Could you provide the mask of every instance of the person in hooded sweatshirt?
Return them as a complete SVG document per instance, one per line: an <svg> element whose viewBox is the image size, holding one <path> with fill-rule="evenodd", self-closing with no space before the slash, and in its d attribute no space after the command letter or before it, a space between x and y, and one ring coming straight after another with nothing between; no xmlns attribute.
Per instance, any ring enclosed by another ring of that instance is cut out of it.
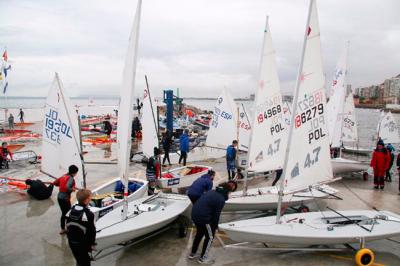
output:
<svg viewBox="0 0 400 266"><path fill-rule="evenodd" d="M384 189L384 180L386 171L389 167L391 158L390 159L390 154L388 153L386 148L385 148L383 140L380 139L377 144L377 146L372 155L372 159L371 160L370 165L373 169L374 175L374 188L377 189Z"/></svg>
<svg viewBox="0 0 400 266"><path fill-rule="evenodd" d="M193 259L198 258L197 251L200 243L204 236L203 247L198 262L202 264L211 264L215 261L209 258L208 254L211 247L215 232L218 227L220 216L226 200L229 198L229 192L233 191L235 186L231 181L220 185L214 190L209 191L204 194L197 200L193 206L191 216L192 219L195 224L197 231L193 241L191 252L188 258Z"/></svg>
<svg viewBox="0 0 400 266"><path fill-rule="evenodd" d="M44 200L50 198L51 195L54 187L53 183L48 186L47 186L40 180L39 179L35 180L28 179L26 180L25 181L25 185L26 183L28 189L27 192L29 195L38 200Z"/></svg>
<svg viewBox="0 0 400 266"><path fill-rule="evenodd" d="M211 190L213 186L213 182L215 175L215 171L209 169L208 173L203 175L194 181L188 190L188 196L192 203L193 204L205 193Z"/></svg>

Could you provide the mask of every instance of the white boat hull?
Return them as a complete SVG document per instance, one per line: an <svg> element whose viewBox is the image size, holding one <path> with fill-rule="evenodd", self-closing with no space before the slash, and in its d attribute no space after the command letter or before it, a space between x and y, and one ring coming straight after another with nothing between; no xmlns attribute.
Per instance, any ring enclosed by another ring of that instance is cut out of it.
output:
<svg viewBox="0 0 400 266"><path fill-rule="evenodd" d="M359 155L368 156L372 154L373 150L371 149L360 148L348 146L344 146L344 149L343 147L342 152L351 154L355 154Z"/></svg>
<svg viewBox="0 0 400 266"><path fill-rule="evenodd" d="M249 189L246 196L243 196L242 191L232 192L229 199L230 200L226 201L223 211L239 211L262 210L273 210L277 208L278 198L278 191L277 187L271 187ZM327 185L322 185L317 188L313 188L312 191L299 192L293 195L285 195L283 198L283 206L291 207L298 206L310 201L315 200L315 198L327 197L327 196L336 194L339 191ZM321 190L328 192L326 193L322 192Z"/></svg>
<svg viewBox="0 0 400 266"><path fill-rule="evenodd" d="M157 179L156 183L159 188L182 188L191 186L194 181L201 176L207 173L207 172L213 168L207 166L201 165L192 165L188 166L185 166L166 171L162 173L162 178ZM204 168L204 170L196 173L184 175L183 172L188 171L192 169L196 169L197 168ZM165 176L169 176L168 178Z"/></svg>
<svg viewBox="0 0 400 266"><path fill-rule="evenodd" d="M187 196L171 194L158 194L160 195L150 196L130 202L128 206L128 219L121 221L121 215L122 207L117 208L103 217L99 219L96 225L97 231L96 239L97 245L97 250L102 250L109 247L132 240L158 230L166 226L175 220L176 218L187 210L191 203ZM152 206L152 210L147 210L148 206Z"/></svg>
<svg viewBox="0 0 400 266"><path fill-rule="evenodd" d="M96 220L122 205L123 203L123 199L116 199L113 203L103 207L90 207L90 209L95 215ZM116 178L104 184L99 187L92 190L92 196L95 197L99 195L109 194L113 194L115 191L116 182L120 181L120 178ZM143 185L133 193L128 196L128 202L138 199L142 198L147 195L148 187L148 181L143 180L135 178L129 178L129 181L137 182L138 183L142 183Z"/></svg>
<svg viewBox="0 0 400 266"><path fill-rule="evenodd" d="M369 165L370 164L357 161L345 159L343 158L335 158L331 159L333 174L335 175L347 173L356 172L366 171L369 167Z"/></svg>
<svg viewBox="0 0 400 266"><path fill-rule="evenodd" d="M361 216L365 218L373 218L377 215L386 215L389 220L383 220L379 219L375 225L359 223L368 229L372 229L371 233L355 224L341 225L335 225L323 219L329 216L333 221L333 217L345 220L337 214L331 211L322 212L297 213L283 216L280 224L276 224L276 216L266 217L246 220L231 222L219 225L219 229L224 231L233 240L240 242L246 242L276 244L303 245L328 245L354 243L359 243L361 239L369 241L388 238L396 236L400 236L400 216L390 212L384 211L380 212L364 210L353 210L349 211L340 211L341 214L348 217L353 216Z"/></svg>

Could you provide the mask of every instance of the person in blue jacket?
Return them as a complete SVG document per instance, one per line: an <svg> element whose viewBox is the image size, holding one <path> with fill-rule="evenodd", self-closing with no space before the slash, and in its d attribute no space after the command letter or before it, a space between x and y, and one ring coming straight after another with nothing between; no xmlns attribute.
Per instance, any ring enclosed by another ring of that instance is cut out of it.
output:
<svg viewBox="0 0 400 266"><path fill-rule="evenodd" d="M216 229L217 229L221 213L226 201L229 197L229 192L233 191L235 186L233 182L228 182L219 185L215 190L208 191L199 198L193 206L191 216L192 219L195 224L197 230L190 255L187 257L190 259L194 259L198 257L197 252L200 243L203 237L205 237L201 253L198 262L204 264L212 264L213 260L208 257L209 250L210 250Z"/></svg>
<svg viewBox="0 0 400 266"><path fill-rule="evenodd" d="M190 188L188 190L188 196L192 203L193 204L205 193L211 190L213 186L213 180L215 176L215 171L209 169L208 173L203 175L194 181Z"/></svg>
<svg viewBox="0 0 400 266"><path fill-rule="evenodd" d="M186 128L184 132L180 137L180 152L179 165L183 159L183 165L186 166L187 154L189 151L189 130L187 129Z"/></svg>
<svg viewBox="0 0 400 266"><path fill-rule="evenodd" d="M236 149L238 145L238 141L237 140L233 140L231 145L228 146L226 152L226 158L228 175L228 179L230 180L234 179L236 171L236 155L237 151Z"/></svg>

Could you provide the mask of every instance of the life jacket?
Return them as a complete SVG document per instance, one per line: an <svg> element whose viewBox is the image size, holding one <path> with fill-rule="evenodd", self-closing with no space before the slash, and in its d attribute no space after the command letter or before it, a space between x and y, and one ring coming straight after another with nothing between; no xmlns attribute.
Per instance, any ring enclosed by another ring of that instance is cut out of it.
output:
<svg viewBox="0 0 400 266"><path fill-rule="evenodd" d="M155 175L156 173L156 161L154 157L152 157L154 156L150 157L147 163L146 170L146 174L147 176L151 175Z"/></svg>
<svg viewBox="0 0 400 266"><path fill-rule="evenodd" d="M74 178L70 175L66 174L56 180L53 184L57 186L59 186L59 192L62 193L71 194L72 192L73 191L68 188L68 183L71 177L72 179ZM75 186L75 182L73 179L72 184L72 188L76 187Z"/></svg>
<svg viewBox="0 0 400 266"><path fill-rule="evenodd" d="M74 205L68 212L66 215L66 221L67 235L69 240L75 241L79 243L82 243L86 241L85 236L87 233L89 222L93 222L94 221L90 221L90 210L86 207L84 207L80 205Z"/></svg>

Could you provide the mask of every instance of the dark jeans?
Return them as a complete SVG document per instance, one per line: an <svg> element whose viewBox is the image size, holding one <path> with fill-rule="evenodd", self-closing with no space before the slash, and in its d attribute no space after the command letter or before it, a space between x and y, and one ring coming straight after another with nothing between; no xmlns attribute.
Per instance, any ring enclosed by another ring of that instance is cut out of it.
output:
<svg viewBox="0 0 400 266"><path fill-rule="evenodd" d="M58 197L58 203L62 213L61 215L60 222L61 229L65 229L65 221L66 217L65 216L67 213L71 208L71 206L70 199L59 199Z"/></svg>
<svg viewBox="0 0 400 266"><path fill-rule="evenodd" d="M0 158L0 168L1 170L4 166L5 169L9 169L9 165L8 160L4 160L1 156Z"/></svg>
<svg viewBox="0 0 400 266"><path fill-rule="evenodd" d="M164 147L164 154L163 163L164 165L167 159L170 166L171 164L169 156L169 152L170 148L168 147L169 148Z"/></svg>
<svg viewBox="0 0 400 266"><path fill-rule="evenodd" d="M283 170L281 169L277 170L276 171L276 176L272 184L272 186L275 186L276 184L279 180L283 172Z"/></svg>
<svg viewBox="0 0 400 266"><path fill-rule="evenodd" d="M181 151L181 154L179 160L179 165L181 162L183 158L183 165L186 166L187 152L185 151Z"/></svg>
<svg viewBox="0 0 400 266"><path fill-rule="evenodd" d="M386 171L385 181L387 181L391 182L392 181L391 176L390 169L391 171L392 166L390 166Z"/></svg>
<svg viewBox="0 0 400 266"><path fill-rule="evenodd" d="M89 266L91 265L91 261L88 250L87 246L81 244L76 242L72 241L69 240L69 245L74 256L76 261L76 265L79 266Z"/></svg>
<svg viewBox="0 0 400 266"><path fill-rule="evenodd" d="M197 251L200 243L203 237L205 237L201 254L201 258L206 258L211 247L212 242L214 237L217 226L218 225L203 224L199 224L195 223L197 232L196 233L193 243L192 249L192 253L195 254Z"/></svg>
<svg viewBox="0 0 400 266"><path fill-rule="evenodd" d="M188 194L188 196L193 205L195 204L195 202L202 196L197 196Z"/></svg>
<svg viewBox="0 0 400 266"><path fill-rule="evenodd" d="M375 187L381 186L379 187L384 188L384 178L383 176L377 177L379 176L374 176L374 183Z"/></svg>

